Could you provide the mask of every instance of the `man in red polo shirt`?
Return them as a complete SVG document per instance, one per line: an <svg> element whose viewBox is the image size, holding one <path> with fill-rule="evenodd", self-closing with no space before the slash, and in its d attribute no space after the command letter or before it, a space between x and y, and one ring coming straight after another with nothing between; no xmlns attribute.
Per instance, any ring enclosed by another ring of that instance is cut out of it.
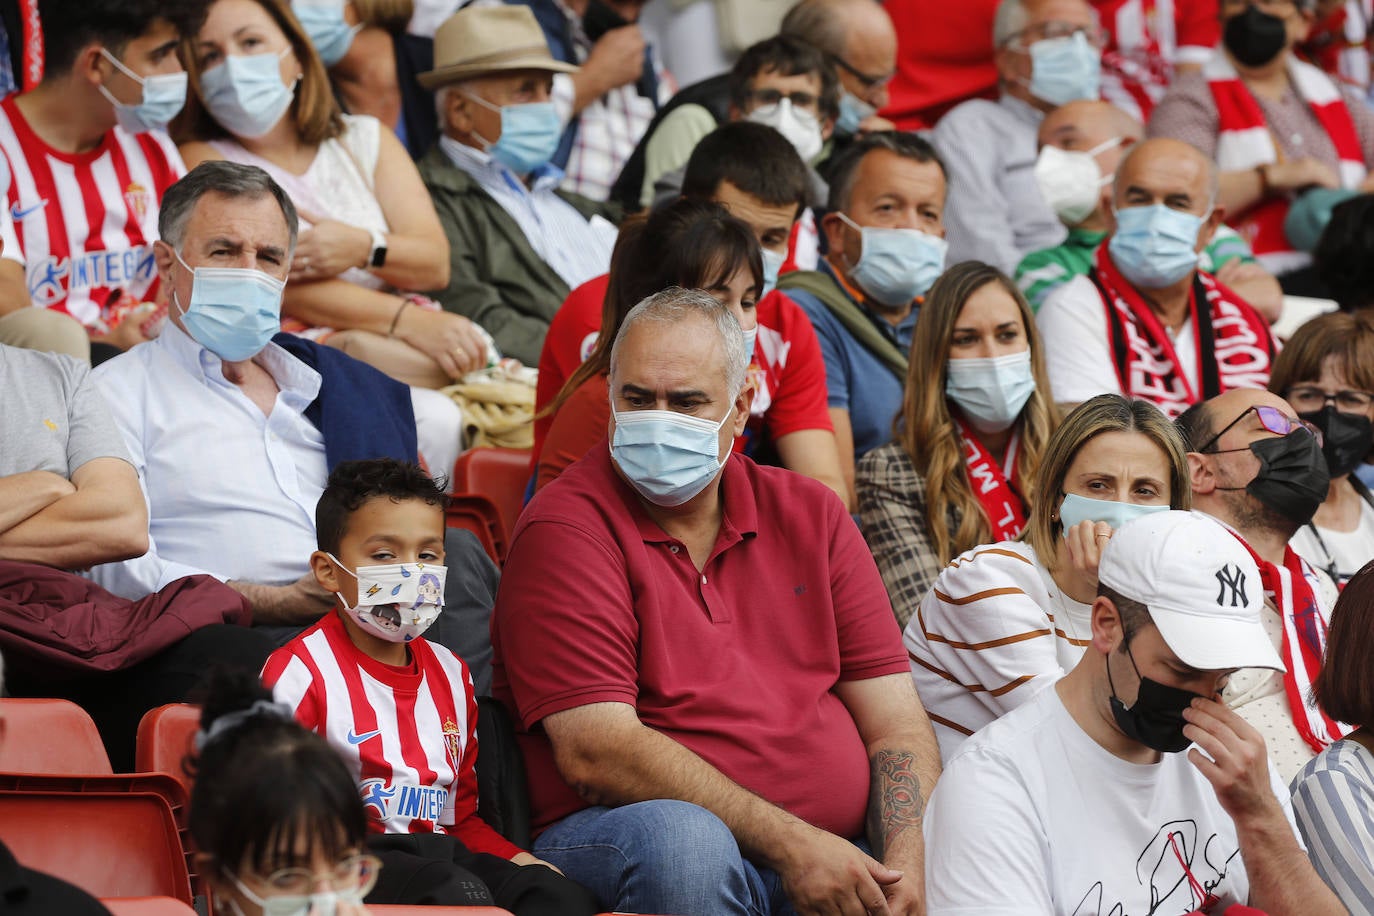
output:
<svg viewBox="0 0 1374 916"><path fill-rule="evenodd" d="M668 290L648 298L627 315L611 352L611 438L538 493L516 528L493 618L494 692L518 717L529 775L537 854L593 891L603 909L647 913L837 912L923 912L921 810L940 768L933 732L916 696L878 571L841 501L822 484L783 469L759 466L730 449L748 419L751 398L742 331L731 313L703 291Z"/></svg>

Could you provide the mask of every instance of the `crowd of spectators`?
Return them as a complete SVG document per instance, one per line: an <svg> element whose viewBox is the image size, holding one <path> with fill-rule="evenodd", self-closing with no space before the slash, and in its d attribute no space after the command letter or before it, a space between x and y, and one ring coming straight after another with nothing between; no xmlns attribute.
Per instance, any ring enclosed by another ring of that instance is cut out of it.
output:
<svg viewBox="0 0 1374 916"><path fill-rule="evenodd" d="M1374 713L1366 668L1374 603L1374 110L1367 0L0 0L0 634L10 695L70 698L94 717L116 769L130 769L139 716L164 702L202 702L189 824L219 912L366 912L367 904L501 905L519 916L574 914L1266 913L1374 915ZM499 377L527 395L514 422L532 435L523 508L497 552L445 519L460 457L476 440L468 382ZM518 839L478 810L477 701L513 723L532 829ZM0 874L36 901L75 892L24 868L0 845Z"/></svg>

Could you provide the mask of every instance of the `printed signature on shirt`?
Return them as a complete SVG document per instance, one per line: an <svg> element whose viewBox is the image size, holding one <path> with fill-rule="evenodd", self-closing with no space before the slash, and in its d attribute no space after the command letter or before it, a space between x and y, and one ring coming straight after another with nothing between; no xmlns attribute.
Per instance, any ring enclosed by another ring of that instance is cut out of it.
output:
<svg viewBox="0 0 1374 916"><path fill-rule="evenodd" d="M1197 823L1189 818L1167 822L1159 828L1136 860L1136 880L1149 889L1149 907L1140 916L1180 916L1200 908L1203 903L1189 879L1190 874L1208 897L1225 882L1230 864L1239 854L1238 848L1227 853L1219 847L1218 835L1213 833L1200 843ZM1105 886L1101 880L1092 886L1071 912L1072 916L1130 916L1122 902L1111 904L1104 900Z"/></svg>

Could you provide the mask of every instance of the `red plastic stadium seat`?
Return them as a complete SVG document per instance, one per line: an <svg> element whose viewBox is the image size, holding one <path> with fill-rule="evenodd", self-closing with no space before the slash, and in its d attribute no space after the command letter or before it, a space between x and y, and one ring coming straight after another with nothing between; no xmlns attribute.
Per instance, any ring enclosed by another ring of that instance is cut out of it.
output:
<svg viewBox="0 0 1374 916"><path fill-rule="evenodd" d="M0 698L0 716L5 722L5 739L0 745L0 772L13 773L87 774L112 774L112 767L96 726L88 714L77 705L62 699Z"/></svg>
<svg viewBox="0 0 1374 916"><path fill-rule="evenodd" d="M456 493L451 496L446 515L446 526L452 528L463 528L474 533L492 560L499 566L504 562L506 550L505 530L496 506L487 497L472 493Z"/></svg>
<svg viewBox="0 0 1374 916"><path fill-rule="evenodd" d="M498 907L490 906L456 907L420 905L382 905L368 904L368 911L375 916L512 916L509 911Z"/></svg>
<svg viewBox="0 0 1374 916"><path fill-rule="evenodd" d="M135 897L131 898L105 898L100 901L114 916L193 916L197 912L190 906L172 897Z"/></svg>
<svg viewBox="0 0 1374 916"><path fill-rule="evenodd" d="M14 779L0 788L0 838L24 865L64 879L99 897L173 897L190 904L192 896L187 860L169 798L159 792L101 788L99 778L66 789L38 784L16 785ZM169 780L172 790L179 793L181 787Z"/></svg>
<svg viewBox="0 0 1374 916"><path fill-rule="evenodd" d="M494 447L478 447L461 454L455 464L452 491L481 494L491 500L498 509L505 533L509 536L513 531L524 504L524 495L531 475L529 450Z"/></svg>
<svg viewBox="0 0 1374 916"><path fill-rule="evenodd" d="M177 780L189 794L192 784L191 778L184 770L182 764L184 757L191 752L193 738L199 727L200 707L188 704L169 704L147 711L138 725L136 749L136 769L142 773L155 772L168 774Z"/></svg>

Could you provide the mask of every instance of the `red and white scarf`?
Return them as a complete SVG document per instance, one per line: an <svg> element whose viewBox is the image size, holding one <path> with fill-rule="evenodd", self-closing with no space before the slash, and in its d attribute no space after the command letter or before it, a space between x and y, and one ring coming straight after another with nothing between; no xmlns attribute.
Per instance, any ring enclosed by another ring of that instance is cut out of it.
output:
<svg viewBox="0 0 1374 916"><path fill-rule="evenodd" d="M1188 380L1168 333L1153 310L1111 262L1108 244L1097 248L1094 270L1089 275L1102 295L1107 316L1109 343L1121 389L1126 396L1150 401L1172 419L1193 404L1235 388L1266 388L1276 347L1266 321L1249 304L1205 272L1197 271L1190 294L1189 309L1195 341L1198 388ZM1200 315L1199 292L1206 301L1206 311Z"/></svg>
<svg viewBox="0 0 1374 916"><path fill-rule="evenodd" d="M1203 68L1218 111L1219 133L1215 159L1221 172L1242 171L1278 161L1278 149L1258 102L1240 78L1224 52L1218 49ZM1299 97L1306 102L1333 143L1339 162L1339 175L1343 188L1357 188L1367 173L1356 128L1336 83L1318 68L1290 57L1287 74ZM1291 201L1286 197L1272 197L1243 213L1234 227L1249 243L1267 269L1281 273L1307 265L1311 257L1293 250L1282 228Z"/></svg>
<svg viewBox="0 0 1374 916"><path fill-rule="evenodd" d="M1328 717L1312 697L1312 684L1321 669L1327 642L1327 622L1316 600L1317 580L1313 568L1290 547L1286 547L1283 566L1277 566L1261 558L1238 533L1232 532L1250 553L1258 566L1266 596L1282 619L1283 631L1282 660L1287 670L1284 676L1285 690L1295 725L1302 738L1317 753L1347 733L1350 728Z"/></svg>
<svg viewBox="0 0 1374 916"><path fill-rule="evenodd" d="M954 417L963 443L968 480L992 527L991 543L1015 539L1025 527L1026 521L1025 507L1019 494L1017 463L1020 445L1019 431L1014 433L1008 445L1003 463L999 465L962 418Z"/></svg>

